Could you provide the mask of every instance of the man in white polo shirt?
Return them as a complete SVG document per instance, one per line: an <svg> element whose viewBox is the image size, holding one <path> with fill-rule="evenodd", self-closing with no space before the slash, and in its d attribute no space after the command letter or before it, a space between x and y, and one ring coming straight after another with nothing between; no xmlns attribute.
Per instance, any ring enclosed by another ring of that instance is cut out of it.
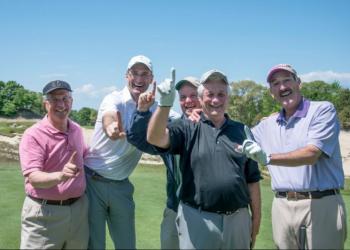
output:
<svg viewBox="0 0 350 250"><path fill-rule="evenodd" d="M106 221L112 239L116 248L125 249L135 249L135 205L133 199L134 187L128 178L138 163L141 156L142 152L127 142L124 129L128 129L130 125L132 115L136 110L136 105L140 94L146 91L153 80L153 69L150 59L142 55L132 57L129 62L126 73L127 86L121 91L115 91L107 95L102 102L99 109L91 144L90 149L85 161L87 181L87 192L89 199L89 226L90 232L89 249L105 249L106 229ZM149 110L154 111L156 103Z"/></svg>

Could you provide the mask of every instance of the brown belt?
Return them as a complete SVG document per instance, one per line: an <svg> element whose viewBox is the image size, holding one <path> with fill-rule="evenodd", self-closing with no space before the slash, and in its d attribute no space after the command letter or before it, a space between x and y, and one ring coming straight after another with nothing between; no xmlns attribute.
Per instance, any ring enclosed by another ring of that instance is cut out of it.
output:
<svg viewBox="0 0 350 250"><path fill-rule="evenodd" d="M328 189L330 190L319 191L301 192L289 191L281 192L277 192L275 193L275 197L280 198L287 198L287 200L293 200L312 199L318 199L322 198L326 196L335 195L340 193L339 189Z"/></svg>
<svg viewBox="0 0 350 250"><path fill-rule="evenodd" d="M71 205L77 201L80 197L65 199L67 200L49 200L33 197L28 195L28 197L34 201L35 201L43 205L47 204L50 205L68 206Z"/></svg>

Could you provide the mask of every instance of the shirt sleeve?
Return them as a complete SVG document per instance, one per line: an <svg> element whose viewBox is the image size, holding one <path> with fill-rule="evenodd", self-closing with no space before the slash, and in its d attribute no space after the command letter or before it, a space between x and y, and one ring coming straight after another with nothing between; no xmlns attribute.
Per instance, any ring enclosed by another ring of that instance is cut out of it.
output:
<svg viewBox="0 0 350 250"><path fill-rule="evenodd" d="M24 133L21 140L19 148L20 162L23 175L26 176L35 171L41 170L43 169L45 152L41 145L38 142L36 138L31 135L27 133Z"/></svg>
<svg viewBox="0 0 350 250"><path fill-rule="evenodd" d="M254 161L248 158L247 157L247 161L245 167L245 174L246 182L248 183L252 183L259 182L262 178L261 173L259 169L258 164Z"/></svg>
<svg viewBox="0 0 350 250"><path fill-rule="evenodd" d="M127 130L127 139L129 143L133 145L140 150L149 154L156 155L154 154L159 154L158 150L151 144L150 145L147 141L147 129L152 113L149 111L143 112L135 111L132 117L131 125L129 130Z"/></svg>
<svg viewBox="0 0 350 250"><path fill-rule="evenodd" d="M309 127L308 135L307 140L308 138L307 144L316 146L317 147L328 156L331 156L338 142L338 138L340 130L340 126L337 117L335 108L330 102L325 102L320 105L318 109L315 113Z"/></svg>
<svg viewBox="0 0 350 250"><path fill-rule="evenodd" d="M186 138L190 137L188 133L186 133L187 129L186 128L189 122L182 119L177 119L169 124L168 126L170 139L170 147L168 151L169 153L174 154L180 154L183 149L186 149L186 143L185 138Z"/></svg>
<svg viewBox="0 0 350 250"><path fill-rule="evenodd" d="M113 111L117 111L118 110L117 106L122 103L122 96L119 92L115 93L113 92L105 97L101 103L100 107L99 108L99 112L102 120L103 115L107 112Z"/></svg>

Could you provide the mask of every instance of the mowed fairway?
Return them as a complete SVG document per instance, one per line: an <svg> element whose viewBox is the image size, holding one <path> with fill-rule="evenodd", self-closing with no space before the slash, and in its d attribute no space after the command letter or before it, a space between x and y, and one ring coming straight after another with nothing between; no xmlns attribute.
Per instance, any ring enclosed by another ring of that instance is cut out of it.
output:
<svg viewBox="0 0 350 250"><path fill-rule="evenodd" d="M137 249L160 249L159 236L159 231L162 214L165 202L165 171L164 166L139 165L131 177L131 180L135 186L136 219L137 243ZM0 219L1 223L0 232L0 249L15 249L19 248L20 236L20 217L22 205L24 197L23 183L23 179L18 162L8 163L1 162L0 165L0 191L1 195L0 202ZM271 190L269 180L266 179L261 182L262 196L262 222L256 245L256 249L270 249L274 248L271 229L271 203L273 195ZM350 193L349 180L347 180L346 186L343 195L348 211L350 206ZM108 235L107 240L107 248L112 249L113 245ZM345 248L350 250L350 244L348 239ZM348 216L348 225L350 225L350 220Z"/></svg>

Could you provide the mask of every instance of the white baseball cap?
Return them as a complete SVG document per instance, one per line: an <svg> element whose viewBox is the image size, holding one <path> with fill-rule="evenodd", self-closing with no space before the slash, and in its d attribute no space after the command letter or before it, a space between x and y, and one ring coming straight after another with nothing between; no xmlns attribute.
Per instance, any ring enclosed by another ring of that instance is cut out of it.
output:
<svg viewBox="0 0 350 250"><path fill-rule="evenodd" d="M138 55L131 58L128 64L128 70L132 68L134 65L139 63L143 64L152 72L153 72L153 68L151 60L147 57L143 55Z"/></svg>

